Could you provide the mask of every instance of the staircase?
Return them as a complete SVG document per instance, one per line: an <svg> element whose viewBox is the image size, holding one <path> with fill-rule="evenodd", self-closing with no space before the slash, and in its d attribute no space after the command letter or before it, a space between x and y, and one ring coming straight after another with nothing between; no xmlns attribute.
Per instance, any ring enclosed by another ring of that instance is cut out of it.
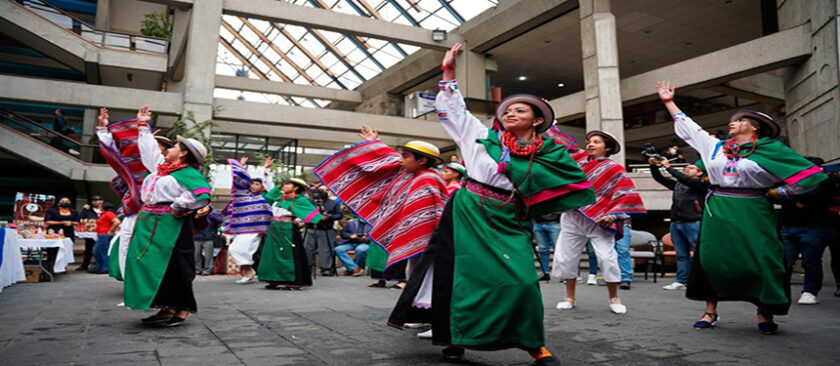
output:
<svg viewBox="0 0 840 366"><path fill-rule="evenodd" d="M0 0L0 28L2 32L45 55L87 75L87 82L101 85L101 75L117 69L127 69L142 73L164 74L167 69L167 55L168 41L164 39L98 30L42 0ZM139 78L147 75L135 75Z"/></svg>
<svg viewBox="0 0 840 366"><path fill-rule="evenodd" d="M60 175L75 181L102 182L107 182L116 174L107 164L95 164L82 160L82 156L92 156L99 145L83 144L29 119L0 106L0 149L5 150L12 154L41 166Z"/></svg>

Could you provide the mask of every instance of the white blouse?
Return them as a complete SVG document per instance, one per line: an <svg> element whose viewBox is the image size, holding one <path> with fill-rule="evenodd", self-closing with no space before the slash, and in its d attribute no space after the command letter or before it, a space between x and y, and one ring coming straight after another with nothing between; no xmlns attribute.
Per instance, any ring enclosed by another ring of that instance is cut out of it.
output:
<svg viewBox="0 0 840 366"><path fill-rule="evenodd" d="M172 175L158 176L156 167L166 161L161 153L159 145L148 127L140 127L138 135L138 148L140 152L141 160L143 164L150 173L144 180L141 191L142 197L144 203L155 204L162 202L172 202L171 208L181 210L196 210L209 204L211 200L207 199L196 200L194 195L187 189L182 186Z"/></svg>
<svg viewBox="0 0 840 366"><path fill-rule="evenodd" d="M489 128L483 124L467 110L466 105L456 80L440 81L439 86L440 90L436 98L436 107L439 121L460 149L470 178L487 185L507 190L513 190L513 185L505 174L497 172L497 163L486 150L483 144L476 142L477 139L483 139L488 136Z"/></svg>
<svg viewBox="0 0 840 366"><path fill-rule="evenodd" d="M683 113L678 113L673 115L675 130L676 134L698 152L705 167L711 184L722 187L735 188L769 189L784 183L783 179L767 171L749 158L735 159L730 161L723 152L724 142L711 135L690 118ZM805 190L795 185L787 187L793 190L795 194Z"/></svg>

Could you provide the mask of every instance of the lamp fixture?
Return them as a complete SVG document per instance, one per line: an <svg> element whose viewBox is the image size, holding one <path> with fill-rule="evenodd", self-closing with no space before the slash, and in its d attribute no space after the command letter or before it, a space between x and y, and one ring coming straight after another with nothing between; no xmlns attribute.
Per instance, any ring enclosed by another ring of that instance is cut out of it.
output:
<svg viewBox="0 0 840 366"><path fill-rule="evenodd" d="M432 40L435 41L443 41L447 40L447 32L446 30L434 29L436 30L432 30Z"/></svg>
<svg viewBox="0 0 840 366"><path fill-rule="evenodd" d="M561 88L565 86L565 84L563 83L558 83L557 86Z"/></svg>
<svg viewBox="0 0 840 366"><path fill-rule="evenodd" d="M519 81L523 81L527 80L527 76L522 75L517 78Z"/></svg>

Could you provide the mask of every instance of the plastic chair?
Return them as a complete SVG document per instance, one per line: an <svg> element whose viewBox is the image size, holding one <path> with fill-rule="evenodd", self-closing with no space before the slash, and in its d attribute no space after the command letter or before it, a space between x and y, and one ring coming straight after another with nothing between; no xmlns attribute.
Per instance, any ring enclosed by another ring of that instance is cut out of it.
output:
<svg viewBox="0 0 840 366"><path fill-rule="evenodd" d="M649 246L652 250L644 251L635 249L630 252L631 258L635 258L646 259L645 276L646 280L648 277L648 272L652 272L654 284L657 280L657 273L654 267L659 259L660 267L662 267L662 243L651 233L644 231L631 230L631 237L630 248L637 248L647 246Z"/></svg>

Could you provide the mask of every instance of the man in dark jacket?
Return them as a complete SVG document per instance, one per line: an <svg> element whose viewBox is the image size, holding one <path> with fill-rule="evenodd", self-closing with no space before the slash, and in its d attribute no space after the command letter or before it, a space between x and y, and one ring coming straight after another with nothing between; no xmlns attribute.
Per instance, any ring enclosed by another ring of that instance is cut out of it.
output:
<svg viewBox="0 0 840 366"><path fill-rule="evenodd" d="M676 290L685 289L691 262L691 251L696 249L699 237L700 221L702 217L702 208L707 189L707 185L700 180L704 172L696 165L690 163L680 171L672 167L667 159L658 160L652 157L648 160L653 178L673 192L671 211L670 235L677 255L677 268L676 281L662 288L666 290ZM664 166L674 179L663 177L658 166Z"/></svg>
<svg viewBox="0 0 840 366"><path fill-rule="evenodd" d="M206 220L206 226L200 231L194 235L194 241L195 271L197 275L209 275L213 272L214 245L214 241L218 233L219 228L223 222L223 216L218 212L211 210L210 206L206 206L197 212L196 217L196 221L201 220Z"/></svg>
<svg viewBox="0 0 840 366"><path fill-rule="evenodd" d="M335 246L336 239L336 233L334 229L334 223L343 217L343 211L340 204L334 200L329 198L326 187L313 189L310 191L311 199L313 203L320 211L322 218L317 224L307 224L304 245L307 251L310 264L314 263L314 255L316 251L319 253L319 265L321 269L321 274L325 276L332 276L336 275L333 269L333 258L332 254Z"/></svg>

